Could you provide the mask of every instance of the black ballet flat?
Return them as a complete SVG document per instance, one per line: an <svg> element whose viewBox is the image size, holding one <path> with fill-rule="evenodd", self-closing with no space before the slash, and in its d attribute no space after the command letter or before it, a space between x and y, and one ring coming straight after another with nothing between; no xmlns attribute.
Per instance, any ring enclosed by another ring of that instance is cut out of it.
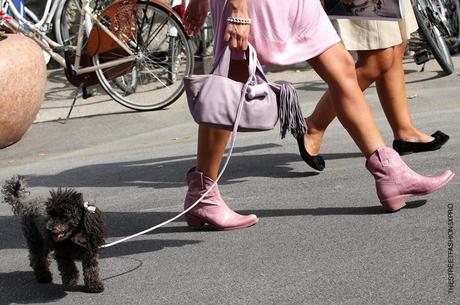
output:
<svg viewBox="0 0 460 305"><path fill-rule="evenodd" d="M449 140L449 136L438 130L434 134L430 135L435 139L430 142L426 143L416 142L411 142L400 140L393 140L393 149L397 151L401 155L405 155L413 153L421 152L438 150Z"/></svg>
<svg viewBox="0 0 460 305"><path fill-rule="evenodd" d="M323 171L325 167L325 163L324 158L320 155L314 156L310 155L306 149L305 148L304 137L302 136L296 139L298 144L300 154L302 158L308 165L314 169L319 171Z"/></svg>

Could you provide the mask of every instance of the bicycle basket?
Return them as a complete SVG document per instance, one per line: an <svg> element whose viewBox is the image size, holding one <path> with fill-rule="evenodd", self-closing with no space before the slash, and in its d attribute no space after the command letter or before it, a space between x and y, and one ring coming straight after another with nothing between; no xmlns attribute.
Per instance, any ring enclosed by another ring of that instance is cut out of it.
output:
<svg viewBox="0 0 460 305"><path fill-rule="evenodd" d="M133 38L137 30L136 8L137 9L136 0L119 0L108 6L100 15L100 21L105 26L123 43L128 43L133 40ZM116 49L123 50L116 41L105 32L100 26L96 24L93 27L89 36L87 49L85 53L90 56L94 56L97 54L111 52Z"/></svg>
<svg viewBox="0 0 460 305"><path fill-rule="evenodd" d="M118 0L107 7L100 15L99 19L103 25L107 28L122 42L128 44L132 39L136 33L137 28L136 11L136 0ZM91 57L99 54L100 63L104 63L112 59L121 58L128 55L126 51L96 23L92 29L89 36L87 45L81 57L81 67L87 67L92 65ZM91 72L80 75L73 75L66 72L66 77L72 85L77 86L83 83L87 86L95 85L99 82L95 72ZM107 79L113 79L131 72L135 63L134 61L121 64L103 70ZM75 56L71 56L70 60L73 65Z"/></svg>

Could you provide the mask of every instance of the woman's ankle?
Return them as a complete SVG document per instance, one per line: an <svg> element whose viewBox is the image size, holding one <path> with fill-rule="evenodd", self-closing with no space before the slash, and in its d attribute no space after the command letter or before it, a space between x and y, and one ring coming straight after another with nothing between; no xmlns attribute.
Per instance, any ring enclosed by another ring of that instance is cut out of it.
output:
<svg viewBox="0 0 460 305"><path fill-rule="evenodd" d="M399 140L411 142L429 142L435 139L431 136L420 131L414 127L410 128L408 128L403 130L401 129L395 132L394 131L394 136L395 140Z"/></svg>
<svg viewBox="0 0 460 305"><path fill-rule="evenodd" d="M210 178L210 179L215 181L217 179L218 173L219 172L217 172L211 168L206 164L203 166L202 164L201 163L201 167L199 163L198 162L195 168L195 171L201 172L204 176Z"/></svg>
<svg viewBox="0 0 460 305"><path fill-rule="evenodd" d="M319 135L323 135L326 129L327 128L322 128L318 126L314 120L313 120L310 115L309 117L305 117L305 122L307 126L307 133L310 135L318 136Z"/></svg>
<svg viewBox="0 0 460 305"><path fill-rule="evenodd" d="M313 122L310 117L306 117L305 120L307 127L307 132L304 137L305 148L309 154L313 155L314 156L319 154L325 129L318 129Z"/></svg>

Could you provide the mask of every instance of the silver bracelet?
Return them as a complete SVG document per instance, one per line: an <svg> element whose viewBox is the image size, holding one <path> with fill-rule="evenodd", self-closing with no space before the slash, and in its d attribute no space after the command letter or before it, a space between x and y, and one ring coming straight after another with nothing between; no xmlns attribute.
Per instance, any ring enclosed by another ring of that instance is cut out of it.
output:
<svg viewBox="0 0 460 305"><path fill-rule="evenodd" d="M236 17L231 16L226 19L227 24L228 23L235 24L245 25L249 25L253 22L252 21L250 18L246 18Z"/></svg>

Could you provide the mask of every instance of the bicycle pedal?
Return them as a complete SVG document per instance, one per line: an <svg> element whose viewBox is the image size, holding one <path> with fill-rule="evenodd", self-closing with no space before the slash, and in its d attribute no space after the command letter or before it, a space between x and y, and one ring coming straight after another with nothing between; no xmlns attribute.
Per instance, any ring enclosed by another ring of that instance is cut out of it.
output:
<svg viewBox="0 0 460 305"><path fill-rule="evenodd" d="M92 96L91 92L88 91L87 87L83 86L82 89L82 97L83 99L87 99Z"/></svg>
<svg viewBox="0 0 460 305"><path fill-rule="evenodd" d="M88 99L88 98L96 96L97 92L97 90L96 88L88 89L87 87L83 87L82 90L82 98L84 99Z"/></svg>
<svg viewBox="0 0 460 305"><path fill-rule="evenodd" d="M417 65L421 65L427 62L431 59L431 54L428 50L424 49L424 50L417 51L414 55L414 60Z"/></svg>

